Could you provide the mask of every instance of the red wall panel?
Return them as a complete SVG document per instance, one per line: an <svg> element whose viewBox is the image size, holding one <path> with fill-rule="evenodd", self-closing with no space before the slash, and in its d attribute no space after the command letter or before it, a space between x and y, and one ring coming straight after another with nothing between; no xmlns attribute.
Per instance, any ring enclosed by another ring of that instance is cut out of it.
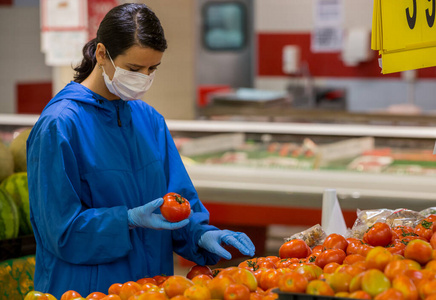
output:
<svg viewBox="0 0 436 300"><path fill-rule="evenodd" d="M22 114L40 114L45 106L50 100L52 97L52 82L40 82L38 83L17 83L16 87L17 95L17 113Z"/></svg>
<svg viewBox="0 0 436 300"><path fill-rule="evenodd" d="M341 59L341 52L329 53L315 53L311 52L310 47L311 37L310 33L258 33L257 37L258 43L258 76L290 76L282 72L282 51L284 46L289 45L295 45L300 47L300 62L307 61L311 74L317 77L352 77L370 78L374 77L389 78L400 77L400 73L386 74L381 74L381 70L378 64L378 56L376 52L370 61L361 63L358 66L352 67L345 66ZM418 77L425 78L436 78L436 68L418 69Z"/></svg>
<svg viewBox="0 0 436 300"><path fill-rule="evenodd" d="M13 0L0 0L0 6L5 5L11 5L13 4Z"/></svg>

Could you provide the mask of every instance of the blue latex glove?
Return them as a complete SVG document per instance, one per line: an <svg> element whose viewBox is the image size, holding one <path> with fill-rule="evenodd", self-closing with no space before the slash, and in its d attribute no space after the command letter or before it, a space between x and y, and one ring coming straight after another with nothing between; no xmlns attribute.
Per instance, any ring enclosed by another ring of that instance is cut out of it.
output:
<svg viewBox="0 0 436 300"><path fill-rule="evenodd" d="M163 204L163 198L159 198L144 205L128 210L128 223L130 228L139 227L149 228L156 229L164 229L171 230L178 229L185 226L189 223L189 219L186 219L179 222L170 222L165 219L161 214L152 213Z"/></svg>
<svg viewBox="0 0 436 300"><path fill-rule="evenodd" d="M230 245L238 249L242 254L250 256L254 256L255 251L255 247L249 237L244 233L239 232L235 232L228 230L212 230L204 233L200 238L198 244L199 246L228 260L232 258L231 254L221 246L221 241L228 245Z"/></svg>

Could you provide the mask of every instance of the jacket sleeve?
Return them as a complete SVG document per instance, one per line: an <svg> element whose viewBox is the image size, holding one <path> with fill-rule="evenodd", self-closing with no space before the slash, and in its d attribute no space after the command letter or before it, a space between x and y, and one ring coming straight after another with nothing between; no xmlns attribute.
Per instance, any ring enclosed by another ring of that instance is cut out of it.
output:
<svg viewBox="0 0 436 300"><path fill-rule="evenodd" d="M80 199L81 183L76 155L69 141L64 134L67 130L61 128L65 125L53 120L46 129L41 130L40 126L36 125L27 142L28 176L31 213L31 219L36 238L46 250L64 261L75 264L99 264L113 261L126 255L132 248L129 235L127 216L127 208L122 206L107 208L87 208Z"/></svg>
<svg viewBox="0 0 436 300"><path fill-rule="evenodd" d="M189 201L193 212L190 218L190 223L186 226L180 229L172 231L173 245L175 252L181 256L200 265L214 265L219 261L220 257L198 246L198 241L203 233L210 230L219 230L215 226L209 225L209 213L201 202L195 189L184 166L178 151L171 135L162 116L158 121L158 140L167 179L168 192L175 192L181 195Z"/></svg>

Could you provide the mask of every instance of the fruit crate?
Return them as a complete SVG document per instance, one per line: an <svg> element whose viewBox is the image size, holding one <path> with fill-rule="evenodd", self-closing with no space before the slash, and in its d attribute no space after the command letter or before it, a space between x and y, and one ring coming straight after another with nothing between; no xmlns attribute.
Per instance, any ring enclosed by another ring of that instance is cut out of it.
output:
<svg viewBox="0 0 436 300"><path fill-rule="evenodd" d="M349 298L342 298L330 296L312 295L300 293L295 293L283 292L278 289L273 289L275 290L271 290L275 293L278 294L278 300L348 300L346 299L353 300Z"/></svg>
<svg viewBox="0 0 436 300"><path fill-rule="evenodd" d="M0 240L0 261L6 260L34 254L36 253L36 242L33 234L18 237L12 239Z"/></svg>

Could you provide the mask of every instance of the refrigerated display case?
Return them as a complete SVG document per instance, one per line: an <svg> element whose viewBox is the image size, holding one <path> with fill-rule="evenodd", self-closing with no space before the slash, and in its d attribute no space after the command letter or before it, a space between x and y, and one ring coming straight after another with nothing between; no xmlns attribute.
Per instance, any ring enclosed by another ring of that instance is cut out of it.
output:
<svg viewBox="0 0 436 300"><path fill-rule="evenodd" d="M190 176L202 201L211 213L211 224L255 228L261 236L265 234L264 228L272 224L310 226L321 222L322 193L328 188L336 189L346 223L350 228L355 219L357 210L381 208L406 208L418 211L436 205L436 157L433 153L436 137L436 127L338 124L251 122L194 120L190 121L166 120ZM25 115L0 115L0 129L3 139L11 138L14 131L22 127L32 126L39 116Z"/></svg>

